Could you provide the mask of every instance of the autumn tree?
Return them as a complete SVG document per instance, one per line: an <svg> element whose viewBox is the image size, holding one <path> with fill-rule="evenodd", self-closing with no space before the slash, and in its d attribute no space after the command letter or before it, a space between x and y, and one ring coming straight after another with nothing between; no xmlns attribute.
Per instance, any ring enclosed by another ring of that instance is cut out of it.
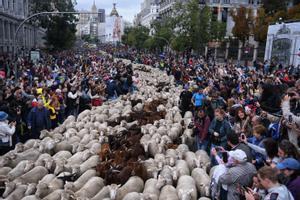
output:
<svg viewBox="0 0 300 200"><path fill-rule="evenodd" d="M231 13L231 15L235 24L232 30L233 35L239 40L239 44L238 59L239 61L241 58L242 52L242 48L247 40L249 39L249 36L253 34L253 22L254 18L253 17L253 13L251 8L246 8L242 6L236 10L232 10Z"/></svg>

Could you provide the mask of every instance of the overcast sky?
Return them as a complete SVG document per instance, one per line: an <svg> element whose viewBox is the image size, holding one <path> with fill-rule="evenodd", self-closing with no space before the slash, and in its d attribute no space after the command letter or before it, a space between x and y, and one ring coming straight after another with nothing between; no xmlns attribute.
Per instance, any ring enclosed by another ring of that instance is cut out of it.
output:
<svg viewBox="0 0 300 200"><path fill-rule="evenodd" d="M132 22L134 18L134 17L140 10L140 4L141 4L143 0L95 0L95 3L97 7L97 9L101 9L99 8L105 9L107 15L111 12L113 6L113 2L114 3L118 4L116 6L119 13L126 21ZM94 0L76 0L77 2L76 9L78 10L82 10L82 9L90 11Z"/></svg>

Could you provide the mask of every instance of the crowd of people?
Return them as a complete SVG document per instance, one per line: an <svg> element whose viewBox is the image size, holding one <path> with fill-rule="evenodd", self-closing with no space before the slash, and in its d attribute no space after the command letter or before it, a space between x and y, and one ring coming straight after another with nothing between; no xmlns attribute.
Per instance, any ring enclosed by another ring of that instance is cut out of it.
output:
<svg viewBox="0 0 300 200"><path fill-rule="evenodd" d="M195 140L195 150L201 149L210 153L212 165L215 169L212 176L211 193L211 199L226 199L231 200L245 199L249 200L258 199L274 200L278 199L287 200L300 199L300 164L299 160L300 130L300 75L299 66L290 66L286 67L267 62L261 63L255 62L251 65L236 65L229 61L223 64L211 62L201 57L184 54L173 54L169 53L158 55L141 52L125 47L116 47L107 45L102 47L107 53L117 57L125 58L137 63L150 65L174 76L177 85L184 87L180 97L179 107L183 117L186 111L191 111L194 116L193 122L188 126L194 130ZM1 88L0 101L0 136L1 154L11 149L15 143L19 141L23 142L31 138L38 138L41 130L46 129L50 130L61 124L68 115L76 115L80 112L93 106L100 106L102 102L135 90L135 85L138 81L138 74L134 74L131 65L126 65L121 62L114 62L111 57L88 52L83 55L70 52L65 52L51 56L45 57L36 65L21 60L18 74L13 74L11 69L7 66L1 66L7 75ZM19 84L12 84L17 75Z"/></svg>
<svg viewBox="0 0 300 200"><path fill-rule="evenodd" d="M87 50L80 54L70 51L61 52L51 55L46 55L37 63L33 63L26 60L19 59L17 72L14 71L12 66L3 61L0 70L6 76L1 79L0 102L0 137L1 155L14 148L14 145L19 142L25 142L29 139L39 139L40 131L44 129L51 130L55 128L60 124L70 115L77 116L80 112L93 106L100 106L104 101L116 99L119 96L135 90L134 84L138 81L138 75L133 74L132 65L126 65L121 61L116 61L110 56L97 52Z"/></svg>
<svg viewBox="0 0 300 200"><path fill-rule="evenodd" d="M183 117L186 111L193 111L194 119L191 126L194 130L196 150L201 149L207 151L211 156L212 166L215 166L211 188L212 199L225 199L232 200L245 199L249 200L258 199L274 200L279 199L300 199L300 164L299 160L300 128L300 66L284 66L267 61L263 63L255 62L251 65L236 65L229 61L224 64L213 63L200 57L195 57L185 54L180 55L164 54L155 56L134 51L112 49L111 52L118 56L130 59L135 62L150 65L161 69L174 76L177 84L182 85L184 89L181 94L179 104Z"/></svg>

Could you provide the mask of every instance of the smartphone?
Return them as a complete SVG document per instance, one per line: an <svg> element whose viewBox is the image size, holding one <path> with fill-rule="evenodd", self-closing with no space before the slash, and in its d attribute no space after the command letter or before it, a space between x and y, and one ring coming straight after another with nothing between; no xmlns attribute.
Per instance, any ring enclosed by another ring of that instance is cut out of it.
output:
<svg viewBox="0 0 300 200"><path fill-rule="evenodd" d="M243 132L241 135L242 140L245 140L246 138L245 134Z"/></svg>
<svg viewBox="0 0 300 200"><path fill-rule="evenodd" d="M293 121L293 116L291 115L289 115L288 120L289 123L292 123Z"/></svg>

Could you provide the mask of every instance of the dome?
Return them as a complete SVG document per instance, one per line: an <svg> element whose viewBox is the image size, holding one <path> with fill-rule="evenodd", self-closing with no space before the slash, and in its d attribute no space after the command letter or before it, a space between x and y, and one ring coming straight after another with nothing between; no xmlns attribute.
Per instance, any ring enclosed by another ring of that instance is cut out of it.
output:
<svg viewBox="0 0 300 200"><path fill-rule="evenodd" d="M113 8L111 12L110 16L115 16L119 17L119 15L116 9L116 5L114 2L113 7Z"/></svg>

